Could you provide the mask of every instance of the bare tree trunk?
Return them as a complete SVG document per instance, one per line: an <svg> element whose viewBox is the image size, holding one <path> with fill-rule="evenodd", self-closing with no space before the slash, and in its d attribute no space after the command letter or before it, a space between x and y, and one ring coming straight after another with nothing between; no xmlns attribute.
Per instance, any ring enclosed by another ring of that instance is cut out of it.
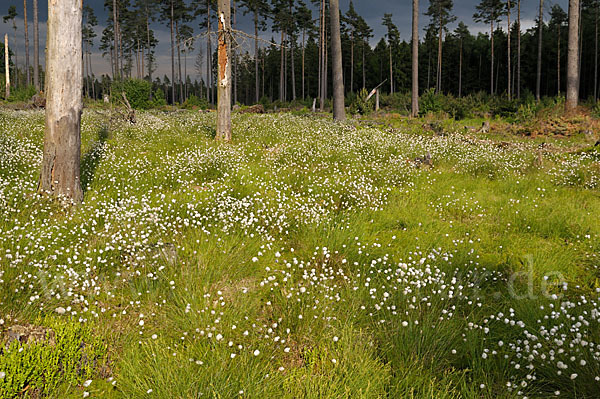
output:
<svg viewBox="0 0 600 399"><path fill-rule="evenodd" d="M492 96L495 94L494 89L494 23L492 20L491 25L491 76L490 83L491 87L490 88L490 92Z"/></svg>
<svg viewBox="0 0 600 399"><path fill-rule="evenodd" d="M172 104L175 104L176 100L175 93L176 93L175 68L175 63L174 58L175 60L174 51L175 46L174 29L174 7L173 0L170 0L170 24L171 46L171 75L172 77L171 82Z"/></svg>
<svg viewBox="0 0 600 399"><path fill-rule="evenodd" d="M419 76L418 63L419 41L418 19L419 17L419 0L413 0L412 11L412 92L411 99L412 97L411 106L412 116L417 117L419 113L419 81L418 83Z"/></svg>
<svg viewBox="0 0 600 399"><path fill-rule="evenodd" d="M352 31L351 34L351 59L350 84L350 92L353 93L353 89L354 71L354 31Z"/></svg>
<svg viewBox="0 0 600 399"><path fill-rule="evenodd" d="M463 55L463 40L461 36L460 40L459 47L459 80L458 97L461 98L462 96L462 75Z"/></svg>
<svg viewBox="0 0 600 399"><path fill-rule="evenodd" d="M26 82L26 86L29 86L31 83L30 71L29 62L29 38L28 33L27 10L27 0L23 0L24 10L24 24L25 46L25 54Z"/></svg>
<svg viewBox="0 0 600 399"><path fill-rule="evenodd" d="M391 43L388 43L389 51L389 60L390 84L390 94L393 94L394 92L393 81L393 68L392 51L392 47Z"/></svg>
<svg viewBox="0 0 600 399"><path fill-rule="evenodd" d="M319 97L319 109L321 112L325 111L325 97L327 96L326 92L327 82L324 80L327 75L327 65L325 61L325 49L327 46L327 40L326 35L327 31L325 28L325 0L321 1L321 23L320 21L321 29L321 73L319 83L320 81L321 87Z"/></svg>
<svg viewBox="0 0 600 399"><path fill-rule="evenodd" d="M560 96L561 90L561 23L558 24L557 46L557 95Z"/></svg>
<svg viewBox="0 0 600 399"><path fill-rule="evenodd" d="M47 75L46 82L46 125L42 166L38 192L65 197L78 204L84 199L80 181L80 128L82 105L82 2L78 0L51 0L48 9L48 22L46 66Z"/></svg>
<svg viewBox="0 0 600 399"><path fill-rule="evenodd" d="M4 38L5 52L5 97L7 100L10 96L10 82L9 61L9 55L8 36L6 33Z"/></svg>
<svg viewBox="0 0 600 399"><path fill-rule="evenodd" d="M442 53L443 33L442 18L441 5L440 1L440 8L439 12L440 16L439 26L438 49L437 72L436 92L441 94L442 86L441 88L442 80Z"/></svg>
<svg viewBox="0 0 600 399"><path fill-rule="evenodd" d="M543 23L543 0L540 0L539 4L538 29L538 52L537 66L536 89L536 99L538 103L541 98L541 80L542 58L542 45Z"/></svg>
<svg viewBox="0 0 600 399"><path fill-rule="evenodd" d="M149 11L147 5L146 6L146 15L145 22L146 20L146 25L147 47L148 45L147 51L147 55L148 75L148 80L152 85L152 75L151 54L151 43L150 39L149 18ZM151 90L150 96L151 100L153 94Z"/></svg>
<svg viewBox="0 0 600 399"><path fill-rule="evenodd" d="M93 72L91 60L91 52L88 52L88 71L92 80L91 79L92 91L92 95L94 99L96 99L95 90L95 80L93 77Z"/></svg>
<svg viewBox="0 0 600 399"><path fill-rule="evenodd" d="M364 41L363 40L362 49L362 87L363 89L366 88L366 75L365 56L365 51L367 43Z"/></svg>
<svg viewBox="0 0 600 399"><path fill-rule="evenodd" d="M517 89L516 87L517 93L517 98L520 99L521 95L521 0L517 0L518 15L517 16L517 31L518 29L517 38Z"/></svg>
<svg viewBox="0 0 600 399"><path fill-rule="evenodd" d="M36 90L40 91L39 76L39 32L38 9L38 4L37 0L33 0L33 7L34 29L34 83Z"/></svg>
<svg viewBox="0 0 600 399"><path fill-rule="evenodd" d="M179 86L180 86L179 95L179 102L182 103L185 101L184 96L184 91L182 77L181 53L181 42L179 33L178 28L178 21L175 21L176 34L177 56Z"/></svg>
<svg viewBox="0 0 600 399"><path fill-rule="evenodd" d="M508 72L508 99L512 101L511 72L511 62L512 64L511 56L511 22L510 18L511 16L511 4L510 0L507 0L507 17L508 25L507 29L508 41L507 39L508 45L508 58L507 56L508 66L507 68Z"/></svg>
<svg viewBox="0 0 600 399"><path fill-rule="evenodd" d="M285 102L284 85L285 76L284 71L284 31L282 28L281 32L280 51L280 70L279 93L279 97L280 101Z"/></svg>
<svg viewBox="0 0 600 399"><path fill-rule="evenodd" d="M339 0L330 0L331 39L333 70L333 118L337 121L345 121L346 119L344 97L344 87L342 67L342 54L341 43L339 5Z"/></svg>
<svg viewBox="0 0 600 399"><path fill-rule="evenodd" d="M212 62L211 39L210 34L211 34L210 11L210 3L211 2L207 1L207 58L206 72L207 82L206 80L207 88L206 86L207 92L207 101L212 104L212 92L211 87L212 81L211 66Z"/></svg>
<svg viewBox="0 0 600 399"><path fill-rule="evenodd" d="M302 48L302 95L303 101L305 98L305 31L303 28Z"/></svg>
<svg viewBox="0 0 600 399"><path fill-rule="evenodd" d="M119 49L118 42L118 30L117 7L117 0L113 0L113 30L114 52L115 57L114 62L115 67L114 68L114 74L113 79L117 79L119 75L118 47Z"/></svg>
<svg viewBox="0 0 600 399"><path fill-rule="evenodd" d="M259 89L259 63L258 40L258 13L256 9L254 11L254 24L255 38L254 42L255 46L255 101L257 104L260 100ZM264 96L264 89L263 94Z"/></svg>
<svg viewBox="0 0 600 399"><path fill-rule="evenodd" d="M598 88L598 0L596 0L595 3L595 48L594 71L594 101L598 100L597 90Z"/></svg>
<svg viewBox="0 0 600 399"><path fill-rule="evenodd" d="M579 92L579 31L580 9L580 0L569 0L569 20L567 68L567 94L565 106L567 112L571 112L575 110L578 104Z"/></svg>
<svg viewBox="0 0 600 399"><path fill-rule="evenodd" d="M230 7L230 0L218 0L218 89L217 112L217 123L216 140L231 141L232 136L231 115L231 74L230 51L231 44Z"/></svg>
<svg viewBox="0 0 600 399"><path fill-rule="evenodd" d="M233 61L233 102L235 105L238 101L238 78L237 59L237 55L234 47L231 49ZM236 29L237 17L237 13L236 9L235 0L233 0L233 29ZM186 92L187 90L187 71L186 73Z"/></svg>

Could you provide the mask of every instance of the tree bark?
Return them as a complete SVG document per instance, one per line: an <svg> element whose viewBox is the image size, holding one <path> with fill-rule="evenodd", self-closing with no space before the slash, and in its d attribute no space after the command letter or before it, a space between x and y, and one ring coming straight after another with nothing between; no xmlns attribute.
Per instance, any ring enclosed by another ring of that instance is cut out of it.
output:
<svg viewBox="0 0 600 399"><path fill-rule="evenodd" d="M346 119L344 97L344 86L342 68L342 57L341 40L340 27L339 4L339 0L330 0L331 37L331 41L333 62L333 118L337 121L345 121Z"/></svg>
<svg viewBox="0 0 600 399"><path fill-rule="evenodd" d="M542 51L543 19L543 0L540 0L539 4L538 29L538 45L537 64L536 87L536 99L538 103L541 98L541 80L542 58Z"/></svg>
<svg viewBox="0 0 600 399"><path fill-rule="evenodd" d="M511 13L511 1L507 0L507 19L508 25L507 32L508 38L507 42L508 48L508 55L507 59L508 65L507 69L508 73L508 100L512 100L511 74L511 62L512 64L511 55L511 19L510 21Z"/></svg>
<svg viewBox="0 0 600 399"><path fill-rule="evenodd" d="M216 140L231 141L232 136L231 113L231 73L230 50L231 45L230 6L230 0L218 0L218 87L217 110L217 123Z"/></svg>
<svg viewBox="0 0 600 399"><path fill-rule="evenodd" d="M175 70L174 57L175 59L174 52L175 48L174 27L174 7L173 0L170 0L170 24L171 46L171 76L172 74L171 84L172 104L175 104L176 100L176 95L175 97L176 91Z"/></svg>
<svg viewBox="0 0 600 399"><path fill-rule="evenodd" d="M6 33L4 38L5 54L5 97L7 100L10 96L10 82L9 61L9 55L8 36Z"/></svg>
<svg viewBox="0 0 600 399"><path fill-rule="evenodd" d="M26 86L30 86L31 82L29 63L29 38L28 33L27 10L27 0L23 0L24 10L24 24L25 46L25 57L26 79Z"/></svg>
<svg viewBox="0 0 600 399"><path fill-rule="evenodd" d="M419 76L418 63L419 41L418 21L419 15L419 0L413 0L412 21L412 85L411 106L412 116L417 117L419 113L419 81L418 83Z"/></svg>
<svg viewBox="0 0 600 399"><path fill-rule="evenodd" d="M490 86L491 84L490 90L490 94L493 96L495 94L494 89L494 23L492 19L491 26L491 73Z"/></svg>
<svg viewBox="0 0 600 399"><path fill-rule="evenodd" d="M557 95L560 96L561 90L561 23L558 24L557 47Z"/></svg>
<svg viewBox="0 0 600 399"><path fill-rule="evenodd" d="M260 81L259 83L259 63L258 40L258 12L255 7L254 14L254 24L255 38L254 42L255 46L255 103L259 103L260 99L259 88Z"/></svg>
<svg viewBox="0 0 600 399"><path fill-rule="evenodd" d="M458 97L461 98L462 96L462 74L463 54L463 40L461 36L459 46L460 46L459 51L459 80Z"/></svg>
<svg viewBox="0 0 600 399"><path fill-rule="evenodd" d="M82 2L78 0L50 0L48 7L48 23L46 65L46 125L42 166L38 192L70 199L73 203L79 203L84 199L80 181L80 127L82 107Z"/></svg>
<svg viewBox="0 0 600 399"><path fill-rule="evenodd" d="M179 102L182 103L185 101L184 96L184 90L182 76L181 53L181 42L178 27L178 21L175 21L175 28L177 52L178 77L179 83Z"/></svg>
<svg viewBox="0 0 600 399"><path fill-rule="evenodd" d="M302 95L303 101L305 98L305 31L303 28L302 48Z"/></svg>
<svg viewBox="0 0 600 399"><path fill-rule="evenodd" d="M118 42L118 30L117 7L117 1L113 0L113 30L114 52L115 57L114 62L114 79L118 78L119 74L118 47L119 49Z"/></svg>
<svg viewBox="0 0 600 399"><path fill-rule="evenodd" d="M36 90L40 91L39 76L39 32L38 9L38 4L37 0L33 0L34 36L34 83Z"/></svg>
<svg viewBox="0 0 600 399"><path fill-rule="evenodd" d="M211 65L212 61L211 40L210 33L211 35L210 11L210 1L207 0L207 56L206 74L207 82L206 80L207 97L207 101L212 104L212 92L211 88L212 82Z"/></svg>
<svg viewBox="0 0 600 399"><path fill-rule="evenodd" d="M441 88L442 82L442 53L443 33L442 18L441 3L440 1L439 9L440 21L439 19L438 46L438 50L437 71L436 92L441 94L442 86Z"/></svg>
<svg viewBox="0 0 600 399"><path fill-rule="evenodd" d="M595 48L594 69L594 101L598 101L597 89L598 91L598 0L596 0L595 3L595 39L594 37L595 43Z"/></svg>
<svg viewBox="0 0 600 399"><path fill-rule="evenodd" d="M521 0L517 0L518 15L517 16L517 74L517 98L520 99L521 95Z"/></svg>
<svg viewBox="0 0 600 399"><path fill-rule="evenodd" d="M569 18L567 70L567 93L565 107L567 112L571 112L575 110L578 104L579 94L579 31L580 9L579 4L581 0L569 0Z"/></svg>

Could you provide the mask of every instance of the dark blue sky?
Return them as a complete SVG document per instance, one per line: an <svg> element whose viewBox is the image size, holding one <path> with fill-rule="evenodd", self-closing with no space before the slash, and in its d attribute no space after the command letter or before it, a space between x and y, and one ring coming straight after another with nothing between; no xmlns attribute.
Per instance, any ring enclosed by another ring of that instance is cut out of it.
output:
<svg viewBox="0 0 600 399"><path fill-rule="evenodd" d="M392 13L394 22L398 27L401 33L401 37L405 40L409 38L411 29L411 16L412 0L354 0L355 8L372 27L375 35L371 42L375 44L385 33L385 28L380 24L384 13ZM158 75L170 74L170 33L165 25L154 23L153 27L160 42L157 48ZM455 0L453 13L457 16L457 20L450 29L460 21L465 22L470 28L473 33L487 31L487 27L473 22L472 17L479 0L467 0L459 1ZM23 0L2 0L0 6L0 15L6 15L9 5L16 5L19 16L17 22L19 64L23 65L24 59L23 16ZM522 0L522 16L524 29L533 26L539 2L535 0ZM99 23L96 41L98 43L107 18L107 13L103 7L103 0L83 0L93 7L98 17ZM45 41L47 10L47 0L38 0L40 12L40 45L43 50ZM107 73L110 69L108 60L101 57L97 50L93 56L94 70L96 74ZM253 32L252 23L249 17L244 17L240 11L238 15L238 29L248 32ZM10 23L4 24L0 19L0 32L2 39L5 33L9 33L11 45L13 40L13 29ZM555 4L560 4L566 11L568 0L545 0L546 17L551 7ZM421 16L420 23L421 29L429 22L423 14L429 5L428 1L420 0ZM32 34L33 28L31 24L32 14L32 0L28 0L28 17L30 36L30 45L33 46ZM194 57L190 55L188 62L188 74L193 75ZM347 11L350 0L340 0L340 6L343 12ZM201 32L197 21L191 24L198 34ZM263 34L267 39L271 37L270 31ZM205 46L196 45L196 48ZM249 45L247 50L252 51Z"/></svg>

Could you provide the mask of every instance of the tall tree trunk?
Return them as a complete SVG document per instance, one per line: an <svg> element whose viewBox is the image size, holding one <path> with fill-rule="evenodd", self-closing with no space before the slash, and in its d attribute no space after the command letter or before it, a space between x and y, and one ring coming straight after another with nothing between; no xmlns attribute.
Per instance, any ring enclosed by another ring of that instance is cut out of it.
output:
<svg viewBox="0 0 600 399"><path fill-rule="evenodd" d="M508 23L507 32L508 37L507 39L508 51L508 55L507 60L508 64L507 68L508 74L508 99L512 101L511 72L511 65L512 61L511 56L511 18L510 20L511 14L511 1L507 0L507 19Z"/></svg>
<svg viewBox="0 0 600 399"><path fill-rule="evenodd" d="M170 24L171 46L171 74L172 78L171 80L171 84L172 104L175 104L176 100L175 93L176 93L175 68L175 53L174 55L175 48L174 25L174 7L173 0L170 0Z"/></svg>
<svg viewBox="0 0 600 399"><path fill-rule="evenodd" d="M391 41L388 45L389 49L389 60L390 84L390 94L392 94L394 93L393 80L393 65L392 52L392 48Z"/></svg>
<svg viewBox="0 0 600 399"><path fill-rule="evenodd" d="M442 82L442 53L443 33L442 18L441 5L440 1L439 12L440 16L439 25L438 49L437 70L436 92L441 94L442 86L441 88Z"/></svg>
<svg viewBox="0 0 600 399"><path fill-rule="evenodd" d="M558 24L557 41L557 95L560 96L561 90L561 23Z"/></svg>
<svg viewBox="0 0 600 399"><path fill-rule="evenodd" d="M30 71L29 60L29 38L28 33L27 10L27 0L23 0L24 10L24 24L25 46L25 57L26 79L26 86L29 86L31 83Z"/></svg>
<svg viewBox="0 0 600 399"><path fill-rule="evenodd" d="M96 99L95 86L95 80L93 77L93 72L91 60L91 52L88 52L88 71L92 80L91 81L92 91L92 95L94 99Z"/></svg>
<svg viewBox="0 0 600 399"><path fill-rule="evenodd" d="M362 46L362 88L365 89L366 87L366 72L365 57L365 53L367 44L366 41L363 41Z"/></svg>
<svg viewBox="0 0 600 399"><path fill-rule="evenodd" d="M344 97L344 88L342 66L342 53L341 44L340 23L339 0L330 0L331 41L333 64L333 118L337 121L345 121L346 119Z"/></svg>
<svg viewBox="0 0 600 399"><path fill-rule="evenodd" d="M15 56L15 62L13 68L13 83L15 88L19 85L18 79L18 67L17 36L17 26L15 20L16 19L13 19L14 41L13 52Z"/></svg>
<svg viewBox="0 0 600 399"><path fill-rule="evenodd" d="M490 92L492 96L495 94L494 87L494 23L492 19L491 26L491 76L490 83L491 87L490 88Z"/></svg>
<svg viewBox="0 0 600 399"><path fill-rule="evenodd" d="M254 41L255 49L254 53L255 61L255 101L257 104L260 100L259 87L259 63L258 40L258 12L255 7L254 14L254 28L255 36ZM264 96L264 91L263 94Z"/></svg>
<svg viewBox="0 0 600 399"><path fill-rule="evenodd" d="M417 117L419 113L419 71L418 69L419 65L418 61L419 41L418 19L419 17L419 0L413 0L412 8L412 82L411 105L412 116Z"/></svg>
<svg viewBox="0 0 600 399"><path fill-rule="evenodd" d="M305 31L303 28L302 47L302 95L303 101L305 98Z"/></svg>
<svg viewBox="0 0 600 399"><path fill-rule="evenodd" d="M86 39L85 44L85 52L81 55L85 58L84 59L83 65L85 70L84 78L85 80L85 84L86 94L88 98L90 97L89 78L89 66L87 61L88 57L87 56L89 49L89 43Z"/></svg>
<svg viewBox="0 0 600 399"><path fill-rule="evenodd" d="M354 71L354 31L352 31L351 34L351 56L350 69L351 67L350 76L350 92L353 93L353 89Z"/></svg>
<svg viewBox="0 0 600 399"><path fill-rule="evenodd" d="M567 68L567 94L565 106L567 112L571 112L575 110L578 104L579 94L579 31L580 9L580 0L569 0L569 22Z"/></svg>
<svg viewBox="0 0 600 399"><path fill-rule="evenodd" d="M321 54L320 59L321 59L320 64L321 64L320 71L320 111L323 112L325 108L326 87L326 83L325 79L327 74L325 58L326 39L325 16L325 0L322 0L321 3L320 26L321 36L321 45L320 50Z"/></svg>
<svg viewBox="0 0 600 399"><path fill-rule="evenodd" d="M118 79L119 72L118 51L119 46L118 45L118 30L117 7L117 0L113 0L113 31L114 53L114 68L113 79Z"/></svg>
<svg viewBox="0 0 600 399"><path fill-rule="evenodd" d="M543 41L542 43L543 27L543 0L540 0L539 4L538 27L538 46L537 63L536 86L536 99L538 103L541 98L541 80L542 58L542 47Z"/></svg>
<svg viewBox="0 0 600 399"><path fill-rule="evenodd" d="M207 46L206 69L206 81L207 101L212 104L212 88L211 90L212 80L211 67L212 61L211 38L210 7L210 1L207 1Z"/></svg>
<svg viewBox="0 0 600 399"><path fill-rule="evenodd" d="M230 50L231 45L230 6L230 0L218 0L218 89L217 112L217 123L216 140L231 141L232 136L231 113L231 73Z"/></svg>
<svg viewBox="0 0 600 399"><path fill-rule="evenodd" d="M232 47L231 51L233 60L233 102L235 105L238 101L238 78L237 61L237 57L235 47ZM237 19L237 13L236 9L235 0L233 0L233 29L236 29ZM186 74L186 86L187 84L187 72Z"/></svg>
<svg viewBox="0 0 600 399"><path fill-rule="evenodd" d="M6 33L4 39L5 61L5 97L7 100L10 96L10 82L9 55L8 36Z"/></svg>
<svg viewBox="0 0 600 399"><path fill-rule="evenodd" d="M175 21L176 34L177 56L179 86L180 87L179 94L179 102L183 104L184 98L184 92L182 76L181 53L181 42L179 33L178 28L178 21Z"/></svg>
<svg viewBox="0 0 600 399"><path fill-rule="evenodd" d="M33 0L34 36L34 83L36 90L40 91L39 76L39 32L38 9L38 0Z"/></svg>
<svg viewBox="0 0 600 399"><path fill-rule="evenodd" d="M517 0L517 6L518 10L517 19L517 89L516 87L517 93L517 98L520 99L521 97L521 0Z"/></svg>
<svg viewBox="0 0 600 399"><path fill-rule="evenodd" d="M294 55L295 45L295 39L291 44L290 52L291 58L291 68L292 88L292 100L295 101L297 96L296 95L296 85L295 64L295 59Z"/></svg>
<svg viewBox="0 0 600 399"><path fill-rule="evenodd" d="M281 32L280 51L280 70L279 93L279 97L280 101L285 102L285 97L284 82L285 78L284 65L284 45L285 47L284 40L284 31L282 28Z"/></svg>
<svg viewBox="0 0 600 399"><path fill-rule="evenodd" d="M461 98L462 96L462 75L463 55L463 40L461 36L459 46L459 78L458 97Z"/></svg>
<svg viewBox="0 0 600 399"><path fill-rule="evenodd" d="M46 125L42 165L38 192L65 197L77 203L82 202L83 196L80 180L80 128L82 105L82 2L78 0L56 0L49 2L46 64Z"/></svg>
<svg viewBox="0 0 600 399"><path fill-rule="evenodd" d="M596 0L595 3L595 45L594 69L594 101L598 100L597 90L598 88L598 0Z"/></svg>

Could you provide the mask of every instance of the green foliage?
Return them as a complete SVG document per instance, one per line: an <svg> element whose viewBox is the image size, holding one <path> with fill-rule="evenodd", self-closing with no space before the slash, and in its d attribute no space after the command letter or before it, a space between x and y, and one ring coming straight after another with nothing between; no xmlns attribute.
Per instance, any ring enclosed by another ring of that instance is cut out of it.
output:
<svg viewBox="0 0 600 399"><path fill-rule="evenodd" d="M23 87L25 86L20 86L16 88L11 88L11 92L10 94L9 101L21 102L25 102L30 100L37 92L36 87L32 86Z"/></svg>
<svg viewBox="0 0 600 399"><path fill-rule="evenodd" d="M194 95L190 95L183 104L183 108L188 109L199 108L204 109L208 108L208 102L203 98L199 98Z"/></svg>
<svg viewBox="0 0 600 399"><path fill-rule="evenodd" d="M357 93L355 98L350 108L350 113L355 114L366 115L374 111L374 102L373 98L367 100L369 93L364 87Z"/></svg>
<svg viewBox="0 0 600 399"><path fill-rule="evenodd" d="M111 87L112 101L118 103L122 102L122 93L124 91L132 108L137 109L149 109L153 105L150 100L151 87L151 83L146 80L138 79L128 79L126 80L113 82Z"/></svg>
<svg viewBox="0 0 600 399"><path fill-rule="evenodd" d="M421 115L433 114L438 113L442 111L442 107L443 95L436 94L435 89L431 88L424 92L420 99L419 110Z"/></svg>
<svg viewBox="0 0 600 399"><path fill-rule="evenodd" d="M46 397L51 395L63 384L80 385L85 381L93 377L105 360L107 351L106 344L93 334L91 328L76 321L66 321L48 318L39 321L43 326L51 329L55 334L54 342L40 342L32 344L21 344L14 340L7 349L0 353L0 371L5 372L5 377L0 380L0 397L7 399L21 397L25 392L34 397Z"/></svg>
<svg viewBox="0 0 600 399"><path fill-rule="evenodd" d="M167 104L163 90L159 88L157 88L154 92L152 99L152 107L159 107L166 106Z"/></svg>

